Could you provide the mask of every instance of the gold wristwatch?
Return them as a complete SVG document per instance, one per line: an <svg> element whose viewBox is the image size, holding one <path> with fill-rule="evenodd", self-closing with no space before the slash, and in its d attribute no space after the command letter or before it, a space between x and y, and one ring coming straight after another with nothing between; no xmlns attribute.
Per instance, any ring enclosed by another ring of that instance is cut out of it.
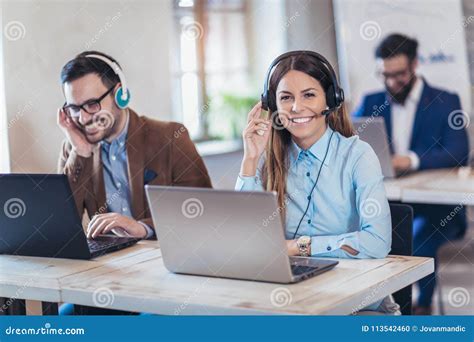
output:
<svg viewBox="0 0 474 342"><path fill-rule="evenodd" d="M296 243L299 250L299 255L303 257L307 257L310 255L309 253L311 242L311 238L308 236L302 236L297 239Z"/></svg>

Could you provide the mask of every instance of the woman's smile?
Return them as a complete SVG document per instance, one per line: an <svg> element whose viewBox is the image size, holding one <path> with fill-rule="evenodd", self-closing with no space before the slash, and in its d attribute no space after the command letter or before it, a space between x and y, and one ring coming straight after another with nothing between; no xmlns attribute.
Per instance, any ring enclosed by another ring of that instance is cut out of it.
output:
<svg viewBox="0 0 474 342"><path fill-rule="evenodd" d="M299 117L290 118L289 121L290 121L292 126L298 126L305 125L311 122L315 117L315 115L311 116Z"/></svg>

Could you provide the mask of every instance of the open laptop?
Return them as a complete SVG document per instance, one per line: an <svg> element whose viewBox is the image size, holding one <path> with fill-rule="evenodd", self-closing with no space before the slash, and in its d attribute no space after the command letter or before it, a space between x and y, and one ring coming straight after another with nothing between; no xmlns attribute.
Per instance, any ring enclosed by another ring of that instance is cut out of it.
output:
<svg viewBox="0 0 474 342"><path fill-rule="evenodd" d="M200 188L155 186L146 186L146 192L162 254L164 265L170 272L198 275L283 283L294 283L332 269L339 262L325 259L294 257L288 257L283 225L281 221L275 192L241 192Z"/></svg>
<svg viewBox="0 0 474 342"><path fill-rule="evenodd" d="M383 174L385 178L393 178L397 176L391 161L391 154L388 141L388 137L384 119L383 117L358 117L352 119L355 133L359 135L360 139L370 144L377 156L380 162Z"/></svg>
<svg viewBox="0 0 474 342"><path fill-rule="evenodd" d="M133 238L122 238L103 236L91 241L86 238L66 175L18 174L0 174L0 254L47 257L78 259L89 259L130 246L139 240Z"/></svg>

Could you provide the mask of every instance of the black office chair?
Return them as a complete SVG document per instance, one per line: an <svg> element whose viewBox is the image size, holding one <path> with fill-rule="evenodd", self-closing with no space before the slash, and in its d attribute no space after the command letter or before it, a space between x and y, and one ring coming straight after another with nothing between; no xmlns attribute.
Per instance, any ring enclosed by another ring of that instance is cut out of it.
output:
<svg viewBox="0 0 474 342"><path fill-rule="evenodd" d="M390 254L398 255L411 256L413 252L413 209L411 206L404 204L390 203L391 218L392 224L392 246ZM394 299L400 306L402 315L412 315L412 286L410 285L400 290L393 294Z"/></svg>

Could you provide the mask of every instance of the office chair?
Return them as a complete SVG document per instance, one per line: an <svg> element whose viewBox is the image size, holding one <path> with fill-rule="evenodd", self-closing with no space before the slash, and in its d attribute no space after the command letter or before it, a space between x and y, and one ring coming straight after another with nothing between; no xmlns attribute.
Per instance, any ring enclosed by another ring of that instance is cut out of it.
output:
<svg viewBox="0 0 474 342"><path fill-rule="evenodd" d="M413 209L410 205L390 203L391 218L392 226L392 246L390 254L398 255L411 256L413 252ZM412 284L400 290L393 294L395 301L400 305L400 309L403 315L412 315Z"/></svg>

